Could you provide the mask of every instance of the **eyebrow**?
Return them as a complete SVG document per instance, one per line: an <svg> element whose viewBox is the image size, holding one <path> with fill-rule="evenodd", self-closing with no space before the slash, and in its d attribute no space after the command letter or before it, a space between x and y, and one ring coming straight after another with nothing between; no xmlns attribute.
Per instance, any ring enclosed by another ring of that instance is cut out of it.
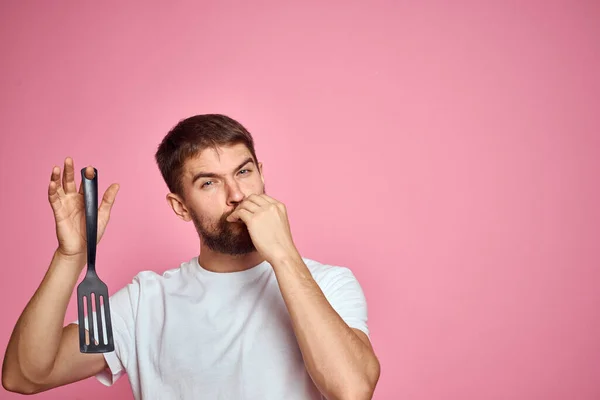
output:
<svg viewBox="0 0 600 400"><path fill-rule="evenodd" d="M222 176L220 175L215 173L207 172L198 172L193 176L192 183L193 183L197 180L203 178L218 178ZM234 172L237 171L243 167L250 163L254 164L254 161L252 157L249 157L241 163L238 167L234 169Z"/></svg>

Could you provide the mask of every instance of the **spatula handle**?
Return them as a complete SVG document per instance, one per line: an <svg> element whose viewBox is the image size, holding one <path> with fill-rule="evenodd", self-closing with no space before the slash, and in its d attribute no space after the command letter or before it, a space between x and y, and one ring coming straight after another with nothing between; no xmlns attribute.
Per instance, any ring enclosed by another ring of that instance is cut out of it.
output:
<svg viewBox="0 0 600 400"><path fill-rule="evenodd" d="M85 172L86 168L81 169L82 177L83 191L84 197L85 211L86 227L87 249L87 255L88 273L95 273L96 250L97 240L98 205L98 172L94 167L94 177L90 179L86 177Z"/></svg>

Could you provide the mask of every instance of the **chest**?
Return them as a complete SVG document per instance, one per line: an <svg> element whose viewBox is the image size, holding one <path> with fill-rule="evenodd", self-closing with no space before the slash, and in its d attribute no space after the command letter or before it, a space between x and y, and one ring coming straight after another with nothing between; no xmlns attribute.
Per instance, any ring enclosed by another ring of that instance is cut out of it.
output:
<svg viewBox="0 0 600 400"><path fill-rule="evenodd" d="M166 294L161 298L154 299L143 315L138 314L138 326L152 326L147 332L137 332L138 357L145 355L154 372L166 383L177 384L191 380L200 386L218 387L220 382L229 384L236 383L263 385L269 378L269 371L296 377L305 372L302 357L292 328L291 321L277 283L273 278L237 287L210 285L198 287L193 291L185 290Z"/></svg>

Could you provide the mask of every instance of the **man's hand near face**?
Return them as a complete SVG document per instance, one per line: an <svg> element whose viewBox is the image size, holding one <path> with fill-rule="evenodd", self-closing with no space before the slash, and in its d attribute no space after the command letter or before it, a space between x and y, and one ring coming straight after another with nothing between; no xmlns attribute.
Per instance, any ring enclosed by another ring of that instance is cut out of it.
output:
<svg viewBox="0 0 600 400"><path fill-rule="evenodd" d="M241 221L246 224L252 240L257 250L273 267L282 295L291 318L293 328L308 372L316 386L327 398L338 399L350 398L367 399L371 398L380 374L380 366L367 335L360 330L350 328L332 307L308 269L293 242L286 207L280 202L265 194L247 196L226 220L230 222Z"/></svg>

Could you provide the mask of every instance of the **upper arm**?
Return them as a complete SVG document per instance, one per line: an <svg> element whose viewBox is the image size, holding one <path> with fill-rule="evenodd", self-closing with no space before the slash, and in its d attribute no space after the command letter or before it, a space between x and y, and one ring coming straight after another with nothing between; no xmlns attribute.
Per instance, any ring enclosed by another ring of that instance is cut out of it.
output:
<svg viewBox="0 0 600 400"><path fill-rule="evenodd" d="M45 391L56 387L61 386L88 378L97 374L107 368L107 364L102 353L81 353L79 346L78 324L69 324L63 328L62 336L53 369L48 378L39 384L32 385L32 391L37 392Z"/></svg>
<svg viewBox="0 0 600 400"><path fill-rule="evenodd" d="M362 332L368 338L369 333L368 324L368 314L366 298L360 284L350 269L343 267L337 267L329 270L327 274L322 277L319 284L324 294L332 307L340 316L349 327Z"/></svg>

